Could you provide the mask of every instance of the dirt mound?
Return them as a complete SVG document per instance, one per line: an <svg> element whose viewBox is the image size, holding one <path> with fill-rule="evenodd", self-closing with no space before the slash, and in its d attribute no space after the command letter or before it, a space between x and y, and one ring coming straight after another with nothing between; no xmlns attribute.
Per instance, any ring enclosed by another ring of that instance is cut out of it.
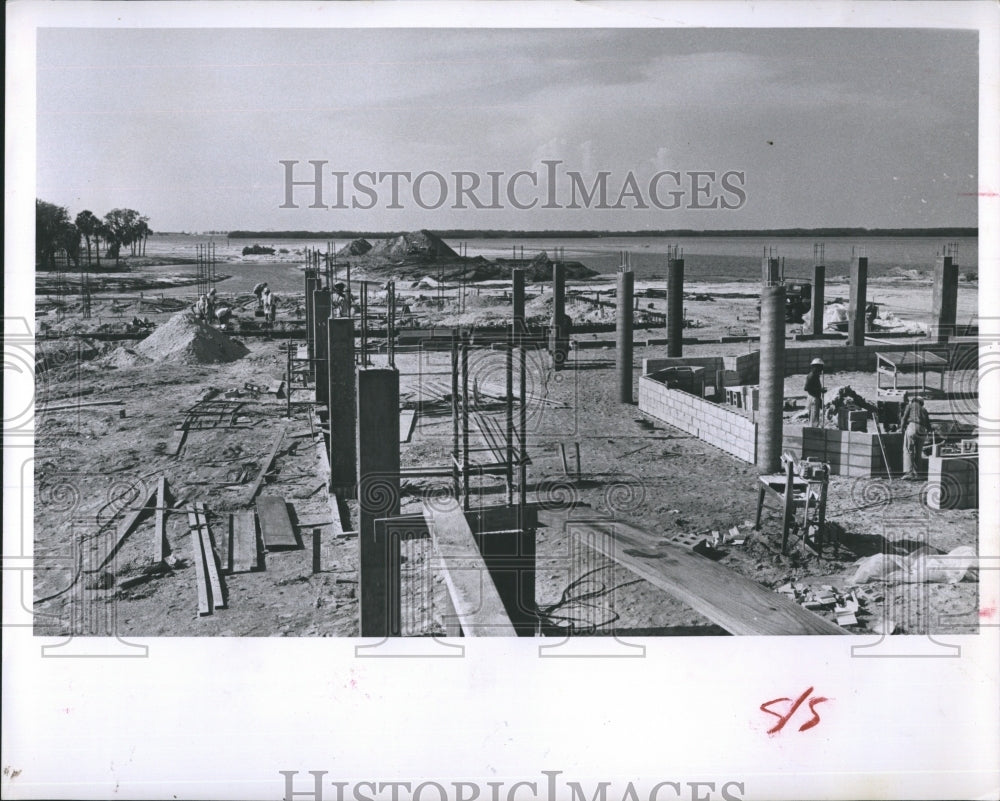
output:
<svg viewBox="0 0 1000 801"><path fill-rule="evenodd" d="M398 236L381 241L368 251L367 256L409 260L418 259L430 261L457 259L459 255L439 237L426 229L420 231L404 233Z"/></svg>
<svg viewBox="0 0 1000 801"><path fill-rule="evenodd" d="M194 317L190 312L185 311L173 316L168 322L160 326L134 349L137 354L156 361L165 360L187 363L209 363L232 362L245 356L249 351L242 343L235 341Z"/></svg>
<svg viewBox="0 0 1000 801"><path fill-rule="evenodd" d="M373 248L372 244L362 237L354 240L336 252L335 256L342 257L359 256L367 254Z"/></svg>

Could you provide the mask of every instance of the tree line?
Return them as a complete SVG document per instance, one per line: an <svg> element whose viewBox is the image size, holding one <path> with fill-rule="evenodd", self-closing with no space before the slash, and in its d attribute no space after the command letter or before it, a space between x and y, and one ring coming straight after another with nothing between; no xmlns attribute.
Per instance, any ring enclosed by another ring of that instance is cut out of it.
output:
<svg viewBox="0 0 1000 801"><path fill-rule="evenodd" d="M120 261L123 248L128 247L132 256L144 255L148 236L154 232L148 225L149 219L133 209L123 208L112 209L102 219L89 210L80 211L72 221L67 208L36 199L36 265L42 268L55 269L56 254L63 250L74 266L79 267L84 244L87 264L101 266L102 244L105 257L114 259L116 266Z"/></svg>

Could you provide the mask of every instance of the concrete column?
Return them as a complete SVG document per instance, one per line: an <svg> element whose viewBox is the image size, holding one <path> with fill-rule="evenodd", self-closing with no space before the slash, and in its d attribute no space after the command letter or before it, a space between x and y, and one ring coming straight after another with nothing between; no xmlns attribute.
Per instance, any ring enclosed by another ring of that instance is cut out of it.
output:
<svg viewBox="0 0 1000 801"><path fill-rule="evenodd" d="M617 310L616 343L619 401L625 403L633 403L633 310L632 303L634 287L634 275L631 271L619 270L617 278Z"/></svg>
<svg viewBox="0 0 1000 801"><path fill-rule="evenodd" d="M822 334L824 329L825 277L825 265L814 265L811 307L812 307L812 334L817 336Z"/></svg>
<svg viewBox="0 0 1000 801"><path fill-rule="evenodd" d="M328 403L329 394L328 375L328 337L327 332L331 306L330 293L328 289L315 289L313 293L313 301L312 318L314 331L315 369L316 376L315 391L315 400L322 404Z"/></svg>
<svg viewBox="0 0 1000 801"><path fill-rule="evenodd" d="M314 351L314 331L312 323L312 294L318 284L318 278L314 269L306 269L304 282L305 286L305 298L304 302L305 310L305 318L307 350L310 358L312 358ZM314 372L310 366L310 368L310 375Z"/></svg>
<svg viewBox="0 0 1000 801"><path fill-rule="evenodd" d="M943 255L938 257L935 266L932 305L931 335L939 342L947 342L949 336L954 336L957 319L957 298L959 274L959 269L952 256Z"/></svg>
<svg viewBox="0 0 1000 801"><path fill-rule="evenodd" d="M398 597L398 564L393 564L393 548L388 536L376 537L375 519L399 515L400 502L399 415L399 374L394 369L361 368L357 374L357 443L359 483L359 528L360 636L387 636L398 630L398 621L393 621L390 613Z"/></svg>
<svg viewBox="0 0 1000 801"><path fill-rule="evenodd" d="M683 307L684 259L670 259L668 266L667 314L668 357L682 357L683 333Z"/></svg>
<svg viewBox="0 0 1000 801"><path fill-rule="evenodd" d="M515 329L515 333L523 333L525 328L525 271L519 268L512 271L512 290L513 318Z"/></svg>
<svg viewBox="0 0 1000 801"><path fill-rule="evenodd" d="M861 346L865 344L865 320L868 260L866 256L860 256L852 259L850 271L850 284L848 318L849 320L847 346Z"/></svg>
<svg viewBox="0 0 1000 801"><path fill-rule="evenodd" d="M760 411L757 420L757 465L762 474L774 473L779 470L782 449L783 427L782 415L783 407L785 340L785 285L779 284L772 286L764 286L761 291L759 390Z"/></svg>
<svg viewBox="0 0 1000 801"><path fill-rule="evenodd" d="M327 322L328 342L328 396L330 433L329 444L329 454L331 470L331 490L354 496L357 482L355 415L356 393L353 320L349 318L332 318Z"/></svg>
<svg viewBox="0 0 1000 801"><path fill-rule="evenodd" d="M550 351L553 361L553 369L562 370L568 355L568 339L563 320L565 313L565 265L560 262L554 262L552 266L553 284L553 299L550 341Z"/></svg>

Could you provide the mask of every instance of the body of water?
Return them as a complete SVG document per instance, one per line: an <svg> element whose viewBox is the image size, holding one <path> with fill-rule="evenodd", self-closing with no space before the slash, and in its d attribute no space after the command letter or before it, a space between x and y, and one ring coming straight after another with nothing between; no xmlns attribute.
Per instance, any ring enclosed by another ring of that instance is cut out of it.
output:
<svg viewBox="0 0 1000 801"><path fill-rule="evenodd" d="M685 261L685 278L691 281L759 281L763 256L769 250L784 262L786 278L812 280L813 247L817 242L824 244L828 281L847 276L853 252L867 253L870 277L905 275L913 271L929 275L942 248L951 241L958 244L957 260L961 272L978 269L977 238L892 237L878 238L844 237L813 238L809 237L607 237L574 239L466 239L468 256L511 258L516 246L518 255L522 246L527 259L545 250L551 257L559 247L567 260L578 260L602 274L613 275L620 263L619 251L628 250L637 280L666 276L668 247L679 246ZM195 259L198 244L215 243L218 271L234 277L220 285L220 291L248 291L257 281L267 281L274 292L301 292L303 255L307 247L326 251L325 239L230 240L224 235L163 234L151 236L146 254ZM255 243L275 248L276 256L266 261L242 260L242 248ZM193 272L193 267L177 266L169 269L174 272ZM460 240L445 240L458 252ZM344 240L335 243L336 249L348 243Z"/></svg>

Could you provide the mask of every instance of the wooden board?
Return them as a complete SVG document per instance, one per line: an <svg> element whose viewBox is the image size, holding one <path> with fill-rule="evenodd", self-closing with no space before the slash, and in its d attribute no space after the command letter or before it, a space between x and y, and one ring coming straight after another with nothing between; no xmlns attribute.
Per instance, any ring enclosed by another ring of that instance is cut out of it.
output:
<svg viewBox="0 0 1000 801"><path fill-rule="evenodd" d="M198 604L198 612L201 617L211 614L212 610L210 600L204 554L200 534L200 527L197 514L193 508L188 507L188 516L192 548L192 558L196 571L196 580Z"/></svg>
<svg viewBox="0 0 1000 801"><path fill-rule="evenodd" d="M264 480L266 475L269 471L278 449L283 440L288 427L288 423L284 423L273 443L272 447L254 483L249 490L244 503L248 504L252 503Z"/></svg>
<svg viewBox="0 0 1000 801"><path fill-rule="evenodd" d="M106 552L92 551L88 554L89 558L83 569L87 573L93 573L103 569L117 552L127 537L137 525L140 519L148 512L156 497L156 487L150 490L140 506L128 513L118 528L112 545ZM106 539L102 536L94 540L98 547Z"/></svg>
<svg viewBox="0 0 1000 801"><path fill-rule="evenodd" d="M232 527L233 531L232 544L232 571L236 573L252 571L258 567L258 553L256 529L256 524L253 510L241 510L232 515Z"/></svg>
<svg viewBox="0 0 1000 801"><path fill-rule="evenodd" d="M284 498L277 496L260 496L257 500L257 513L260 524L262 539L265 547L270 550L297 548L298 545Z"/></svg>
<svg viewBox="0 0 1000 801"><path fill-rule="evenodd" d="M684 548L663 543L661 539L625 522L598 518L570 519L564 512L540 511L539 518L545 525L582 535L585 543L691 607L732 634L769 636L815 634L847 634L840 627L721 565Z"/></svg>
<svg viewBox="0 0 1000 801"><path fill-rule="evenodd" d="M165 519L167 504L166 481L165 476L161 476L158 481L154 533L155 531L154 560L158 563L163 561L165 557L166 546Z"/></svg>
<svg viewBox="0 0 1000 801"><path fill-rule="evenodd" d="M214 608L226 608L226 596L221 581L216 553L204 503L198 502L195 506L199 528L199 532L205 557L209 586L211 590Z"/></svg>
<svg viewBox="0 0 1000 801"><path fill-rule="evenodd" d="M166 444L165 455L174 456L178 455L185 439L187 431L184 427L174 428L170 439Z"/></svg>
<svg viewBox="0 0 1000 801"><path fill-rule="evenodd" d="M409 442L412 436L416 418L416 410L401 410L399 427L400 431L400 442L403 443Z"/></svg>
<svg viewBox="0 0 1000 801"><path fill-rule="evenodd" d="M493 636L516 636L516 632L473 537L469 524L460 506L455 504L443 511L426 504L423 511L435 548L435 558L442 572L464 636L470 637Z"/></svg>

